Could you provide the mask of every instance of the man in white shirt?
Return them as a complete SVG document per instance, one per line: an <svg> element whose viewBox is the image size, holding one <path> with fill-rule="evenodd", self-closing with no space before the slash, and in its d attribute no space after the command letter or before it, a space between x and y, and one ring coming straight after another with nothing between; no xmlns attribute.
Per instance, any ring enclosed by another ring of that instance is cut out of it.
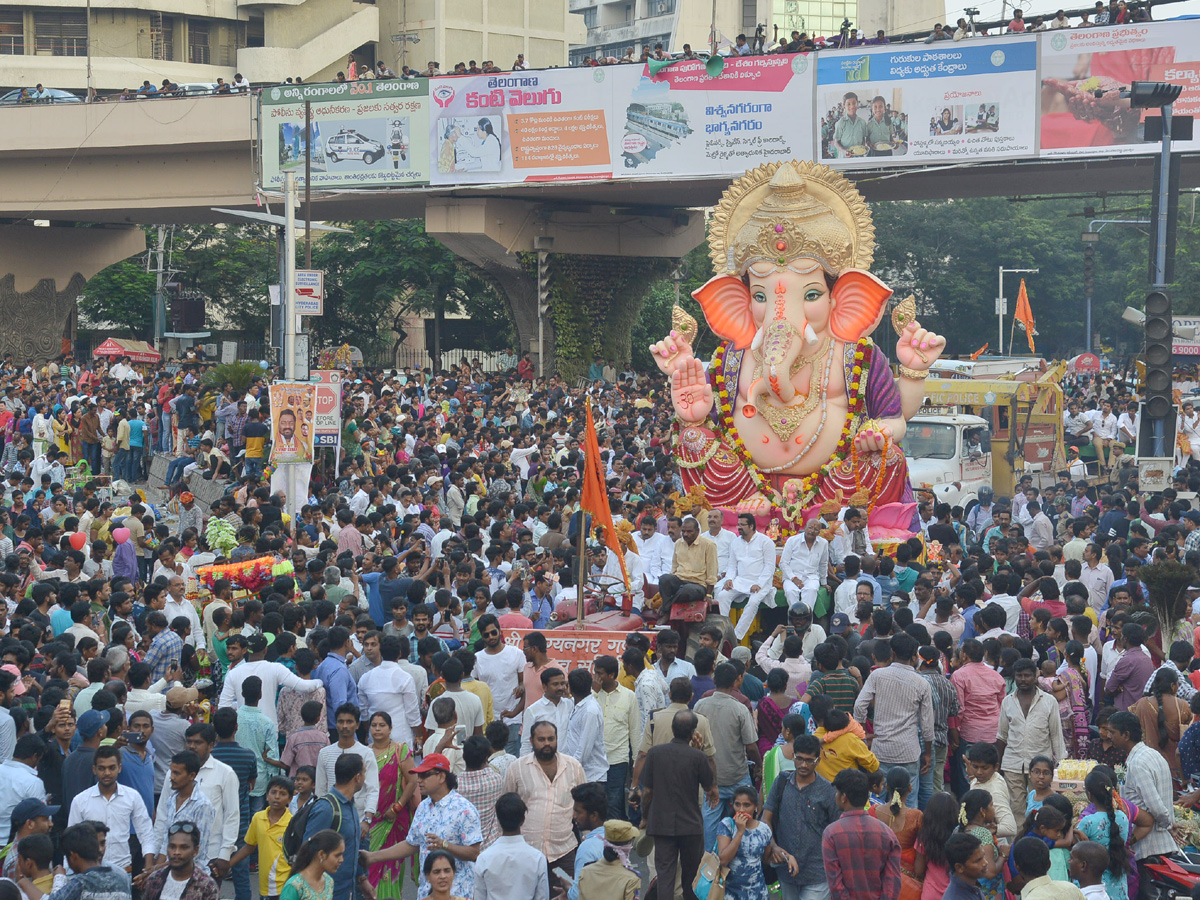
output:
<svg viewBox="0 0 1200 900"><path fill-rule="evenodd" d="M708 511L707 517L708 531L704 536L716 544L718 553L718 580L722 579L728 571L733 543L736 537L733 533L723 528L724 514L720 509L713 509Z"/></svg>
<svg viewBox="0 0 1200 900"><path fill-rule="evenodd" d="M604 719L602 711L592 692L593 680L591 671L586 668L578 668L571 671L568 677L568 684L574 704L560 750L579 761L589 782L606 783L609 765L604 736Z"/></svg>
<svg viewBox="0 0 1200 900"><path fill-rule="evenodd" d="M1092 432L1092 438L1096 451L1096 455L1102 471L1109 466L1108 450L1112 442L1116 440L1118 431L1117 418L1113 413L1111 401L1105 400L1100 411L1093 417Z"/></svg>
<svg viewBox="0 0 1200 900"><path fill-rule="evenodd" d="M657 523L653 516L647 515L641 519L638 532L634 535L642 565L645 586L648 594L652 595L658 592L659 581L662 575L671 571L674 549L674 544L668 536L657 531Z"/></svg>
<svg viewBox="0 0 1200 900"><path fill-rule="evenodd" d="M166 594L166 599L163 613L169 623L173 622L176 617L186 617L190 624L190 632L185 642L194 647L203 647L206 643L202 624L194 605L185 597L185 585L184 578L179 575L172 575L169 579Z"/></svg>
<svg viewBox="0 0 1200 900"><path fill-rule="evenodd" d="M783 589L789 606L801 599L811 607L815 605L819 588L828 576L829 562L829 542L820 535L822 523L819 517L815 516L805 524L804 533L794 535L785 543L780 561L780 570L784 580Z"/></svg>
<svg viewBox="0 0 1200 900"><path fill-rule="evenodd" d="M10 831L12 815L22 802L30 806L36 801L37 806L35 811L27 813L26 818L38 816L53 816L60 807L45 807L46 790L37 772L37 767L47 751L45 744L38 735L28 734L18 739L13 758L0 765L0 842L7 844L11 838ZM70 710L61 711L56 708L55 717L72 717ZM50 727L57 727L57 722L52 721Z"/></svg>
<svg viewBox="0 0 1200 900"><path fill-rule="evenodd" d="M185 733L185 749L195 752L201 761L201 766L195 780L195 787L203 793L214 809L213 828L208 847L208 861L216 866L221 877L226 876L230 870L229 861L235 851L239 835L240 817L239 779L232 768L211 755L217 736L215 727L207 723L197 723L188 727Z"/></svg>
<svg viewBox="0 0 1200 900"><path fill-rule="evenodd" d="M442 664L441 675L445 683L445 691L440 695L450 699L455 703L459 727L465 729L465 737L483 733L484 719L482 702L477 695L462 688L461 683L464 673L462 662L452 656ZM426 716L425 727L431 731L438 727L431 708Z"/></svg>
<svg viewBox="0 0 1200 900"><path fill-rule="evenodd" d="M1048 550L1054 542L1054 528L1049 518L1041 509L1040 503L1036 501L1031 501L1026 504L1026 512L1032 517L1027 530L1028 543L1036 551Z"/></svg>
<svg viewBox="0 0 1200 900"><path fill-rule="evenodd" d="M774 595L773 577L776 565L775 545L767 535L758 533L754 516L743 512L738 518L739 538L733 544L730 566L726 579L716 598L722 615L728 617L733 604L745 600L746 604L735 628L735 637L739 643L749 630L756 617L759 606L770 601Z"/></svg>
<svg viewBox="0 0 1200 900"><path fill-rule="evenodd" d="M360 720L360 712L354 704L346 703L336 713L335 721L338 741L319 750L316 768L316 795L320 797L332 790L336 782L334 769L338 758L345 753L354 753L363 758L365 777L363 788L355 794L354 803L360 815L375 816L380 791L378 771L379 767L374 755L374 751L357 741L356 733Z"/></svg>
<svg viewBox="0 0 1200 900"><path fill-rule="evenodd" d="M526 804L518 795L512 793L501 796L495 805L496 819L503 835L480 853L475 864L475 899L480 900L510 900L516 898L535 900L548 900L549 892L546 858L539 849L526 842L521 832L526 813Z"/></svg>
<svg viewBox="0 0 1200 900"><path fill-rule="evenodd" d="M75 796L69 812L68 827L86 821L98 821L108 826L108 835L102 864L127 871L132 863L129 839L131 833L135 833L139 840L147 869L152 866L156 853L152 832L153 826L141 794L133 788L117 783L122 764L121 751L112 745L96 748L92 770L98 782Z"/></svg>
<svg viewBox="0 0 1200 900"><path fill-rule="evenodd" d="M384 711L392 718L392 740L399 744L413 746L414 729L421 724L420 708L415 685L411 676L397 665L400 654L400 638L393 636L380 639L381 662L362 676L358 683L358 699L361 710L362 721L368 722L376 712Z"/></svg>
<svg viewBox="0 0 1200 900"><path fill-rule="evenodd" d="M1095 543L1088 543L1084 548L1082 572L1079 579L1089 590L1089 604L1098 614L1107 600L1108 593L1112 586L1114 579L1111 569L1101 561L1101 551Z"/></svg>
<svg viewBox="0 0 1200 900"><path fill-rule="evenodd" d="M254 675L261 679L263 687L263 697L275 698L280 688L287 687L303 693L313 693L324 685L316 678L304 679L292 672L281 663L265 661L265 656L268 645L265 637L256 633L248 639L249 656L226 673L218 706L239 709L243 703L241 688L245 678ZM277 710L275 702L267 702L260 707L265 716L278 726Z"/></svg>
<svg viewBox="0 0 1200 900"><path fill-rule="evenodd" d="M840 523L839 530L830 545L831 562L836 566L841 566L846 555L851 554L857 555L860 559L874 555L873 547L867 524L867 517L863 511L854 507L848 507L839 514Z"/></svg>
<svg viewBox="0 0 1200 900"><path fill-rule="evenodd" d="M543 690L543 696L532 704L527 706L523 714L520 750L519 756L527 756L532 750L531 740L532 728L536 722L546 720L554 722L560 734L566 735L574 702L566 696L568 687L566 675L559 668L547 667L540 674Z"/></svg>
<svg viewBox="0 0 1200 900"><path fill-rule="evenodd" d="M493 614L485 614L479 618L479 631L484 647L477 653L473 673L476 678L487 684L492 693L494 714L509 728L509 744L519 742L521 717L517 710L520 704L517 694L521 684L526 661L524 653L518 648L504 643L498 620Z"/></svg>

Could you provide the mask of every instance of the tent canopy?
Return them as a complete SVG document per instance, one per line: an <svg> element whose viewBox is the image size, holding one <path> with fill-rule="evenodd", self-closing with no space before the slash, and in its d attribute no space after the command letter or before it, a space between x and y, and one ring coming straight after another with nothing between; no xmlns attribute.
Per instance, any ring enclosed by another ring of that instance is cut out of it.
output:
<svg viewBox="0 0 1200 900"><path fill-rule="evenodd" d="M93 356L97 358L104 357L116 359L127 356L135 363L156 363L161 361L161 355L150 345L146 341L109 338L93 350Z"/></svg>
<svg viewBox="0 0 1200 900"><path fill-rule="evenodd" d="M1092 353L1083 353L1073 358L1068 361L1068 371L1074 373L1094 373L1101 371L1101 362L1098 356Z"/></svg>

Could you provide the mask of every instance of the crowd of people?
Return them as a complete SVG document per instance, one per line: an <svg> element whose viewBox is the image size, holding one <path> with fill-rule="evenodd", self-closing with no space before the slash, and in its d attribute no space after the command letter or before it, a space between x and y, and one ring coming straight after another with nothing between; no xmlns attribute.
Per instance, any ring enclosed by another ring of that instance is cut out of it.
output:
<svg viewBox="0 0 1200 900"><path fill-rule="evenodd" d="M1151 888L1150 862L1177 849L1176 797L1200 771L1200 627L1200 513L1190 507L1200 469L1189 461L1167 491L1139 493L1135 469L1035 486L1027 475L1010 498L984 491L968 511L919 497L920 536L883 548L871 538L866 496L830 504L778 550L753 516L728 516L684 494L670 450L670 410L658 381L598 363L579 386L536 376L527 355L506 354L501 369L350 371L345 378L342 459L320 461L298 513L262 477L269 444L264 383L208 385L202 356L159 367L65 359L43 366L0 365L0 464L6 480L0 523L0 838L11 897L215 900L227 880L236 899L399 900L406 890L438 899L696 897L713 865L726 867L729 900L865 898L1133 897ZM592 534L579 561L571 517L581 510L586 403L595 412L600 465L640 627L615 651L570 666L555 663L554 627L581 600L580 576L624 580L620 557ZM1069 382L1070 400L1107 409L1127 392L1115 376ZM148 454L167 453L172 503L142 482ZM699 598L713 615L682 635L670 608ZM741 582L772 585L765 603L739 618ZM266 559L272 574L246 590L235 567ZM186 488L205 477L226 489L207 509Z"/></svg>

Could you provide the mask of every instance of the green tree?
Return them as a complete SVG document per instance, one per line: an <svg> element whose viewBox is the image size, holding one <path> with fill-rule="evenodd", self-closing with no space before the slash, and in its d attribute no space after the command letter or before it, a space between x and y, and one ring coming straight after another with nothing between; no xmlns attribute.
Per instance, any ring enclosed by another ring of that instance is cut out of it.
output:
<svg viewBox="0 0 1200 900"><path fill-rule="evenodd" d="M88 280L83 290L79 306L80 312L92 323L114 326L118 332L141 338L147 336L153 324L153 300L156 284L156 274L146 271L144 256L121 261L106 268Z"/></svg>
<svg viewBox="0 0 1200 900"><path fill-rule="evenodd" d="M278 283L278 250L274 230L268 226L251 224L207 225L179 227L174 238L171 265L178 270L177 278L184 288L203 292L210 307L210 322L214 320L213 312L235 329L261 333L269 326L269 285Z"/></svg>
<svg viewBox="0 0 1200 900"><path fill-rule="evenodd" d="M348 233L335 233L323 238L313 251L314 267L326 271L325 315L311 322L318 343L325 345L352 342L366 351L391 353L405 339L399 319L408 314L432 315L435 320L435 339L444 332L447 313L463 313L491 336L479 350L503 348L511 343L512 324L506 307L485 275L425 232L423 220L416 219L347 223ZM431 348L436 355L440 347Z"/></svg>
<svg viewBox="0 0 1200 900"><path fill-rule="evenodd" d="M648 348L652 344L667 336L672 328L672 311L676 301L676 273L678 277L678 297L681 308L694 317L699 325L694 351L699 358L707 358L716 347L718 340L707 324L697 301L690 295L714 275L707 241L687 253L670 277L655 281L647 292L646 299L632 328L631 341L631 357L633 369L641 371L652 371L656 367Z"/></svg>

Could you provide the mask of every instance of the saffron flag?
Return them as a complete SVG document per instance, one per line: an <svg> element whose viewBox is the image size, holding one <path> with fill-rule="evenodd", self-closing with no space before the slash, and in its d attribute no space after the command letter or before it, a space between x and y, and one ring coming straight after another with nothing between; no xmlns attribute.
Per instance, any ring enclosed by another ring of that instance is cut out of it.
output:
<svg viewBox="0 0 1200 900"><path fill-rule="evenodd" d="M623 554L611 516L605 480L601 468L600 452L590 404L586 403L586 426L584 438L584 453L585 467L582 482L580 508L591 516L593 525L602 527L606 546L616 555L620 563L627 591L629 587L629 578Z"/></svg>
<svg viewBox="0 0 1200 900"><path fill-rule="evenodd" d="M973 361L978 359L987 349L991 342L988 342L981 346L978 350L971 354L970 359Z"/></svg>
<svg viewBox="0 0 1200 900"><path fill-rule="evenodd" d="M1015 319L1025 332L1031 354L1035 352L1034 336L1037 334L1024 279L1022 278L1015 313Z"/></svg>

